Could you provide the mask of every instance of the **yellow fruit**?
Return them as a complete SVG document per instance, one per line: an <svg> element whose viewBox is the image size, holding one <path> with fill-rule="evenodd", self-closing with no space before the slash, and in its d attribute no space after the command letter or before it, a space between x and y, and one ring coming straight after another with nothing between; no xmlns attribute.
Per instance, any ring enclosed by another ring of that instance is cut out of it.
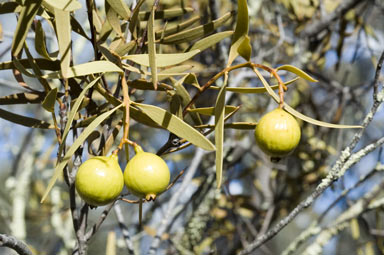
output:
<svg viewBox="0 0 384 255"><path fill-rule="evenodd" d="M295 149L298 144L300 140L301 134L300 127L294 117L282 109L278 108L263 116L258 123L255 130L255 138L257 143L263 152L271 156L277 158L285 156Z"/></svg>
<svg viewBox="0 0 384 255"><path fill-rule="evenodd" d="M168 186L170 179L170 172L168 167L164 160L155 154L142 151L141 147L135 148L136 154L128 163L125 169L124 174L124 179L126 187L135 195L141 198L143 197L148 201L156 199L156 195L164 191Z"/></svg>
<svg viewBox="0 0 384 255"><path fill-rule="evenodd" d="M95 206L100 206L108 204L116 199L121 192L124 186L124 179L122 171L118 163L117 155L112 155L108 157L104 156L98 156L87 160L80 166L76 175L75 187L81 198L90 205Z"/></svg>

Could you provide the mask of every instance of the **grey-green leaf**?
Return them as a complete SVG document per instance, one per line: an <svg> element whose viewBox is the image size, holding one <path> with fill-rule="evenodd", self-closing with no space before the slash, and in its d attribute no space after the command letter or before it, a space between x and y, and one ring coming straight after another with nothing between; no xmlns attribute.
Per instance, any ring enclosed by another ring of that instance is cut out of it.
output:
<svg viewBox="0 0 384 255"><path fill-rule="evenodd" d="M225 106L225 100L226 90L228 77L226 74L225 78L224 83L221 88L217 97L215 108L215 139L216 153L215 157L216 167L216 176L217 188L221 187L222 180L223 162L223 156L224 134L224 128Z"/></svg>
<svg viewBox="0 0 384 255"><path fill-rule="evenodd" d="M200 40L193 44L189 51L194 51L192 50L198 49L202 51L216 44L222 40L232 35L233 33L233 31L224 31L226 32L222 32L216 33Z"/></svg>
<svg viewBox="0 0 384 255"><path fill-rule="evenodd" d="M69 68L67 75L67 78L71 78L75 77L84 76L91 74L99 73L114 72L122 73L124 71L116 65L109 61L92 61L94 62L90 62L73 66ZM43 76L41 77L50 79L61 78L60 72L53 72Z"/></svg>
<svg viewBox="0 0 384 255"><path fill-rule="evenodd" d="M152 105L148 105L144 104L135 103L133 104L140 109L147 115L155 122L164 128L173 133L179 137L183 138L195 145L201 148L206 150L211 151L215 150L215 146L202 134L179 118L165 110L158 107Z"/></svg>
<svg viewBox="0 0 384 255"><path fill-rule="evenodd" d="M285 70L295 74L304 79L313 82L318 82L317 80L313 78L309 75L300 69L294 66L290 65L282 65L275 69L278 70Z"/></svg>
<svg viewBox="0 0 384 255"><path fill-rule="evenodd" d="M156 57L156 66L159 67L163 67L175 65L179 64L191 58L200 52L200 50L195 50L193 51L184 53L164 54L157 54ZM135 55L130 55L122 57L122 59L125 59L130 60L138 64L145 66L149 66L149 59L148 54L137 54Z"/></svg>
<svg viewBox="0 0 384 255"><path fill-rule="evenodd" d="M147 34L148 38L148 49L149 65L151 69L152 80L155 91L157 88L157 84L158 80L157 73L156 49L155 38L154 24L155 6L153 6L152 9L148 22L148 26L147 30L148 30Z"/></svg>
<svg viewBox="0 0 384 255"><path fill-rule="evenodd" d="M57 87L56 89L55 87L54 89L50 90L44 100L42 104L43 108L48 111L50 112L54 112L54 106L55 104L58 91Z"/></svg>
<svg viewBox="0 0 384 255"><path fill-rule="evenodd" d="M0 109L0 118L2 118L8 121L21 125L28 127L34 128L49 129L53 129L54 125L51 124L44 121L33 118L28 117L16 114Z"/></svg>

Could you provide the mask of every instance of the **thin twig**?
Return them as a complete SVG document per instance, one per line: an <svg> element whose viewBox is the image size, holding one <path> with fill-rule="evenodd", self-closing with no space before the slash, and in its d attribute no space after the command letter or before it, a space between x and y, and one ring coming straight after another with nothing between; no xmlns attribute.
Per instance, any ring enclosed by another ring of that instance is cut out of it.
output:
<svg viewBox="0 0 384 255"><path fill-rule="evenodd" d="M120 206L119 203L116 203L114 207L114 211L120 228L123 236L124 241L128 250L128 254L130 255L134 255L134 253L133 244L127 227L125 224L124 216Z"/></svg>

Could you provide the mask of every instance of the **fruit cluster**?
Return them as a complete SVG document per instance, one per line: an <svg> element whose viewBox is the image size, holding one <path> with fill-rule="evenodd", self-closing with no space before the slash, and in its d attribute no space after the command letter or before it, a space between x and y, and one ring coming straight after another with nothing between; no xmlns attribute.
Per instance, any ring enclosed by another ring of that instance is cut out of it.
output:
<svg viewBox="0 0 384 255"><path fill-rule="evenodd" d="M80 166L76 175L75 187L78 193L83 200L90 205L95 206L100 206L108 204L115 200L121 193L125 184L129 191L140 198L144 198L149 201L155 199L157 195L165 190L168 186L170 178L169 168L163 159L152 153L144 152L140 146L135 147L136 154L128 163L123 173L118 163L118 159L117 155L113 154L109 157L105 156L97 156L87 160Z"/></svg>

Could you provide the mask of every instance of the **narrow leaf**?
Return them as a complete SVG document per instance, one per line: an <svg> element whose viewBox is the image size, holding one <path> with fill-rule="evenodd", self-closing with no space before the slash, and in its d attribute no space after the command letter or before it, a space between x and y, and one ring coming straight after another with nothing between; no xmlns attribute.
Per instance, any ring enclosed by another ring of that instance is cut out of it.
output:
<svg viewBox="0 0 384 255"><path fill-rule="evenodd" d="M92 61L94 62L90 62L70 67L67 74L67 78L71 78L75 77L84 76L91 74L99 73L114 72L122 73L123 71L116 65L111 62L107 61ZM61 78L60 72L53 72L43 76L41 77L50 79Z"/></svg>
<svg viewBox="0 0 384 255"><path fill-rule="evenodd" d="M55 18L55 22L58 41L61 67L61 75L63 78L67 78L69 70L71 55L71 34L70 15L69 11L65 11L55 8L54 10Z"/></svg>
<svg viewBox="0 0 384 255"><path fill-rule="evenodd" d="M47 48L45 38L46 40L44 29L43 31L42 25L40 20L37 20L35 31L35 48L38 53L45 58L49 60L52 60L47 50Z"/></svg>
<svg viewBox="0 0 384 255"><path fill-rule="evenodd" d="M52 8L58 9L62 11L68 11L66 12L74 11L81 8L82 7L80 3L76 0L59 0L61 1L53 0L44 0L44 4L49 6L52 10Z"/></svg>
<svg viewBox="0 0 384 255"><path fill-rule="evenodd" d="M159 67L164 67L169 66L176 65L185 61L191 58L200 52L200 50L195 50L193 51L184 53L166 54L157 54L156 57L156 66ZM137 54L135 55L130 55L122 57L122 59L125 59L130 60L138 64L145 66L149 66L149 59L148 54Z"/></svg>
<svg viewBox="0 0 384 255"><path fill-rule="evenodd" d="M127 83L130 88L133 88L141 90L155 90L155 89L152 82L149 82L143 79L139 79L139 80L128 81ZM162 91L172 90L175 89L171 86L165 83L158 83L158 87L157 90Z"/></svg>
<svg viewBox="0 0 384 255"><path fill-rule="evenodd" d="M56 182L58 178L62 173L64 168L75 152L84 142L88 136L92 133L97 126L106 119L113 113L123 105L119 105L109 111L106 112L97 117L88 127L84 129L84 130L68 150L62 160L55 168L54 173L50 180L48 185L41 200L41 203L43 203L47 197L50 191Z"/></svg>
<svg viewBox="0 0 384 255"><path fill-rule="evenodd" d="M54 112L54 106L56 101L57 93L58 95L58 90L59 89L55 88L51 90L50 90L44 100L42 104L43 108L48 111L50 112Z"/></svg>
<svg viewBox="0 0 384 255"><path fill-rule="evenodd" d="M223 162L223 158L224 132L224 128L225 106L225 100L226 90L228 75L225 75L224 83L220 90L216 100L215 109L215 139L216 153L215 157L216 167L216 176L217 188L221 187L222 180Z"/></svg>
<svg viewBox="0 0 384 255"><path fill-rule="evenodd" d="M0 118L2 118L8 121L21 125L28 127L34 128L49 129L54 129L54 125L51 124L44 121L33 118L28 117L16 114L0 109Z"/></svg>
<svg viewBox="0 0 384 255"><path fill-rule="evenodd" d="M4 105L21 104L26 104L30 103L32 104L41 103L44 99L46 94L44 92L38 93L39 92L35 92L33 93L19 93L6 96L2 97L0 97L0 105Z"/></svg>
<svg viewBox="0 0 384 255"><path fill-rule="evenodd" d="M173 133L179 137L183 138L195 145L201 148L206 150L211 151L215 150L215 146L202 134L192 127L176 116L158 107L144 104L135 103L133 104L139 108L155 122L172 133Z"/></svg>
<svg viewBox="0 0 384 255"><path fill-rule="evenodd" d="M200 20L200 16L195 16L187 20L186 21L173 26L167 27L166 26L165 30L160 30L155 32L156 38L157 39L159 39L164 36L167 36L180 32L193 25Z"/></svg>
<svg viewBox="0 0 384 255"><path fill-rule="evenodd" d="M201 108L189 109L188 112L198 112L200 114L211 116L215 115L215 107L203 107ZM224 114L226 115L231 113L236 110L237 110L237 106L226 105L224 110Z"/></svg>
<svg viewBox="0 0 384 255"><path fill-rule="evenodd" d="M125 20L129 20L130 16L131 16L130 11L128 7L124 1L122 0L107 0L107 1L112 8Z"/></svg>
<svg viewBox="0 0 384 255"><path fill-rule="evenodd" d="M227 66L230 66L234 60L238 55L238 49L245 39L245 36L248 34L249 24L248 8L246 0L238 0L237 3L238 8L236 24L235 31L232 40Z"/></svg>
<svg viewBox="0 0 384 255"><path fill-rule="evenodd" d="M28 32L33 20L39 9L41 4L42 0L36 0L34 1L29 1L25 4L27 5L22 6L18 21L14 35L14 37L12 43L12 54L13 56L17 56L20 52L22 48Z"/></svg>
<svg viewBox="0 0 384 255"><path fill-rule="evenodd" d="M155 14L154 19L168 19L178 17L183 15L187 13L190 13L196 11L192 8L189 7L185 8L176 8L172 9L160 10L156 11ZM148 11L146 12L139 12L139 16L140 20L149 20L150 14L152 12Z"/></svg>
<svg viewBox="0 0 384 255"><path fill-rule="evenodd" d="M237 50L240 56L242 56L246 61L250 61L252 49L252 47L250 43L250 39L248 35L244 35L244 38L239 46Z"/></svg>
<svg viewBox="0 0 384 255"><path fill-rule="evenodd" d="M358 125L346 125L334 124L321 121L314 119L304 115L299 112L298 112L288 105L288 104L284 103L284 109L296 117L301 119L309 123L314 124L320 126L332 128L362 128L362 126ZM270 86L261 74L257 69L254 69L254 71L259 78L262 82L266 89L269 95L278 103L280 102L279 96L272 90Z"/></svg>
<svg viewBox="0 0 384 255"><path fill-rule="evenodd" d="M227 87L226 90L229 91L237 93L245 93L249 94L254 93L263 93L267 92L266 88L264 87ZM299 79L301 77L297 77L284 83L286 86L291 84ZM209 89L220 90L221 87L214 86L210 86ZM279 88L279 86L277 85L273 85L272 84L271 89L275 90Z"/></svg>
<svg viewBox="0 0 384 255"><path fill-rule="evenodd" d="M58 61L50 61L46 59L36 58L33 60L35 61L38 66L39 64L40 69L45 70L50 70L55 71L60 69L60 62ZM6 61L0 63L0 70L15 69L16 69L16 67L13 61ZM29 59L18 59L18 63L19 62L26 68L31 68L31 66L28 60Z"/></svg>
<svg viewBox="0 0 384 255"><path fill-rule="evenodd" d="M202 51L216 44L222 40L232 35L233 33L233 31L227 31L223 32L219 32L204 38L200 40L193 44L191 48L187 51L192 51L198 49L201 51Z"/></svg>
<svg viewBox="0 0 384 255"><path fill-rule="evenodd" d="M179 44L185 42L190 42L199 38L210 34L216 30L219 27L224 24L232 17L232 13L228 12L221 17L215 20L200 26L186 30L183 31L179 33L169 36L166 37L161 40L160 41L161 44Z"/></svg>
<svg viewBox="0 0 384 255"><path fill-rule="evenodd" d="M313 82L317 82L319 81L313 78L309 75L300 69L294 66L290 65L282 65L275 69L278 70L285 70L295 74L304 79Z"/></svg>
<svg viewBox="0 0 384 255"><path fill-rule="evenodd" d="M2 2L4 3L0 3L0 14L13 13L17 12L21 12L22 8L17 2Z"/></svg>
<svg viewBox="0 0 384 255"><path fill-rule="evenodd" d="M123 37L123 35L121 27L120 20L118 16L118 14L109 4L107 0L105 3L106 17L108 22L119 37Z"/></svg>
<svg viewBox="0 0 384 255"><path fill-rule="evenodd" d="M154 24L154 20L155 6L153 6L152 9L148 22L148 30L147 34L148 38L148 49L149 65L151 69L152 80L155 90L157 90L157 81L158 83L157 71L156 50L155 39Z"/></svg>

